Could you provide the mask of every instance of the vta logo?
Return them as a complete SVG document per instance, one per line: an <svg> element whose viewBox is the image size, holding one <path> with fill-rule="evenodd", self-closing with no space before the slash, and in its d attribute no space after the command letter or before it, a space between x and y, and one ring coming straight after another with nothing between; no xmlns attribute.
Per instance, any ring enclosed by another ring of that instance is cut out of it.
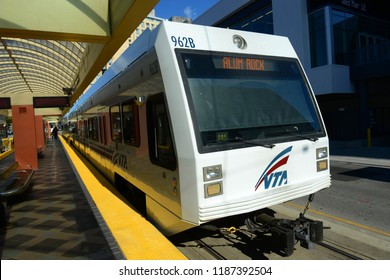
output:
<svg viewBox="0 0 390 280"><path fill-rule="evenodd" d="M264 181L264 187L267 191L267 189L287 184L288 181L287 170L279 171L275 171L279 168L287 164L289 157L288 153L290 153L292 149L292 146L290 146L277 155L270 163L266 168L259 179L255 187L255 192Z"/></svg>
<svg viewBox="0 0 390 280"><path fill-rule="evenodd" d="M119 153L115 153L113 157L112 161L114 165L117 165L125 169L127 169L127 157L124 155Z"/></svg>

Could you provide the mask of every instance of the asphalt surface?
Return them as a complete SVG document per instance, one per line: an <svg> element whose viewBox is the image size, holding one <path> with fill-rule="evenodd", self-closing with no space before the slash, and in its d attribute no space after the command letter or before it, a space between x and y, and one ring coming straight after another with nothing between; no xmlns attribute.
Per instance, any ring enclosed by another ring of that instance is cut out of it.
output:
<svg viewBox="0 0 390 280"><path fill-rule="evenodd" d="M373 259L390 259L390 147L362 147L354 143L339 142L330 144L330 167L332 179L332 184L330 188L317 193L310 207L308 215L315 219L322 220L328 229L324 231L324 237L336 243L366 255ZM307 202L307 198L300 198L284 205L290 208L286 213L290 211L301 211Z"/></svg>
<svg viewBox="0 0 390 280"><path fill-rule="evenodd" d="M319 211L371 227L390 233L390 148L384 147L355 147L347 143L341 143L331 144L330 167L332 183L330 188L317 193L311 207ZM293 201L301 205L305 205L307 198L301 198Z"/></svg>

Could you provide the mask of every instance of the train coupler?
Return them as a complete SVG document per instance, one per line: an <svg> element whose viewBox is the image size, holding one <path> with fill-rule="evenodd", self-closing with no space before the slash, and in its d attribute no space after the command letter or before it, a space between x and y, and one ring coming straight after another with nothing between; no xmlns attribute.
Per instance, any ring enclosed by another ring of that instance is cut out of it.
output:
<svg viewBox="0 0 390 280"><path fill-rule="evenodd" d="M254 222L248 219L245 222L248 228L248 230L257 235L259 239L266 237L268 238L268 243L272 245L272 250L284 256L289 256L293 253L295 244L299 242L301 246L307 249L312 249L315 243L321 242L323 239L323 225L322 221L317 221L306 218L302 213L296 220L282 219L278 219L261 213L254 218Z"/></svg>
<svg viewBox="0 0 390 280"><path fill-rule="evenodd" d="M323 221L317 221L306 218L302 213L299 218L294 221L293 225L295 233L296 239L300 241L301 246L307 249L312 249L315 243L321 242L323 239Z"/></svg>

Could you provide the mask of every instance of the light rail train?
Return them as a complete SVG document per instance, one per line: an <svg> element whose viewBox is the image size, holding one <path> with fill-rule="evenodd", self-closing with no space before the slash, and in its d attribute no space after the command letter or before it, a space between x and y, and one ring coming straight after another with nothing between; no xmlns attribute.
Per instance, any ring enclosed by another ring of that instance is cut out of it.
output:
<svg viewBox="0 0 390 280"><path fill-rule="evenodd" d="M137 209L168 235L177 233L196 226L225 217L252 212L297 198L310 195L330 186L328 139L325 127L311 87L295 51L287 38L278 36L163 21L155 31L148 31L133 43L127 50L75 104L63 118L63 135L109 179L117 188L125 188ZM288 239L304 235L307 244L322 238L322 225L308 220L302 216L288 225ZM306 223L297 230L296 223ZM287 225L278 225L284 229Z"/></svg>

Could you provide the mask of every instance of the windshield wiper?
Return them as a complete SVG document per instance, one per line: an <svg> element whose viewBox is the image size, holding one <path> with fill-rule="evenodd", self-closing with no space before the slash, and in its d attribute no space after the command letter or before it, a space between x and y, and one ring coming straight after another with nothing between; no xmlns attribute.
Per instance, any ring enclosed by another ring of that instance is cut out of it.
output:
<svg viewBox="0 0 390 280"><path fill-rule="evenodd" d="M309 137L299 134L294 134L295 137L308 140L312 142L314 142L318 141L318 138Z"/></svg>
<svg viewBox="0 0 390 280"><path fill-rule="evenodd" d="M271 149L275 147L275 144L267 144L254 142L250 140L246 139L237 136L234 138L237 142L238 140L244 143L253 145L254 146L258 146L267 148Z"/></svg>
<svg viewBox="0 0 390 280"><path fill-rule="evenodd" d="M302 135L302 133L300 133L298 128L296 127L293 128L297 130L295 131L291 131L290 129L284 128L284 131L292 134L296 137L299 138L307 140L314 142L318 141L318 138L315 138Z"/></svg>

